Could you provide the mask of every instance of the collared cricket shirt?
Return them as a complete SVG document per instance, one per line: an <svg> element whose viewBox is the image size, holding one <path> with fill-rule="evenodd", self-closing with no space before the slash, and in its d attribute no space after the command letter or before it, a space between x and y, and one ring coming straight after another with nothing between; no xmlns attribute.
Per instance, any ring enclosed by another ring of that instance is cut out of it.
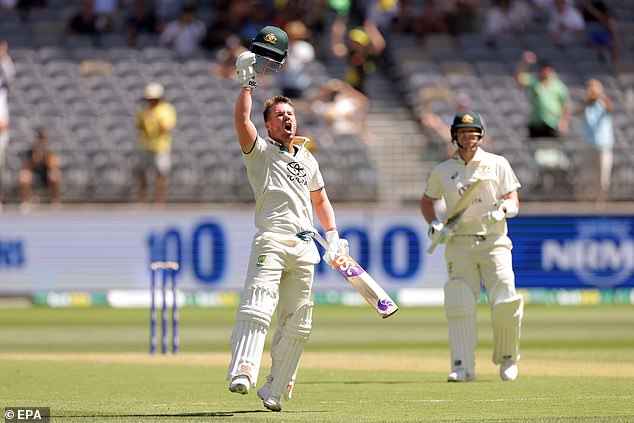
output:
<svg viewBox="0 0 634 423"><path fill-rule="evenodd" d="M310 192L319 190L324 187L324 182L316 159L304 145L295 148L294 154L286 150L284 146L268 137L265 139L258 136L251 151L242 154L247 171L247 176L254 193L256 202L255 219L255 225L261 231L295 235L299 231L308 229L313 227L313 216Z"/></svg>
<svg viewBox="0 0 634 423"><path fill-rule="evenodd" d="M450 158L436 166L432 171L427 182L425 193L428 197L438 200L444 198L448 210L452 210L464 191L479 178L486 180L479 190L472 205L467 209L456 228L456 235L484 235L488 234L507 235L507 229L506 220L485 225L482 221L482 216L489 211L494 209L503 196L520 188L521 186L509 163L504 157L490 153L478 148L474 157L468 164L463 161L457 152Z"/></svg>

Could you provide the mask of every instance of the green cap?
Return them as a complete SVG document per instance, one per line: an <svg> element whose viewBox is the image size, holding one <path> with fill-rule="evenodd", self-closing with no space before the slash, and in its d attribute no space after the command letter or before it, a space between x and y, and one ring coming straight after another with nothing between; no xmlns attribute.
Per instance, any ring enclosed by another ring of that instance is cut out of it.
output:
<svg viewBox="0 0 634 423"><path fill-rule="evenodd" d="M250 50L257 55L265 56L278 62L283 62L288 53L288 37L286 32L278 27L274 26L266 26L260 30L251 43Z"/></svg>
<svg viewBox="0 0 634 423"><path fill-rule="evenodd" d="M461 112L455 115L451 128L451 134L454 139L458 128L478 128L483 136L485 131L484 124L482 118L479 113L470 111L465 112Z"/></svg>

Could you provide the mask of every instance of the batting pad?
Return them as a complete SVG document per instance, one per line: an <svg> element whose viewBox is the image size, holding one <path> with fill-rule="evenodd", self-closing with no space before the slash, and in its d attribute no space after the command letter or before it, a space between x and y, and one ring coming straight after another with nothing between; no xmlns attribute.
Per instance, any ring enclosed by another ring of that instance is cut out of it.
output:
<svg viewBox="0 0 634 423"><path fill-rule="evenodd" d="M475 351L477 334L476 313L476 301L472 292L465 283L459 280L451 280L445 284L444 288L445 298L445 311L448 324L452 370L459 368L463 368L469 375L473 376L475 368Z"/></svg>
<svg viewBox="0 0 634 423"><path fill-rule="evenodd" d="M520 294L498 302L494 304L491 310L493 329L493 342L494 346L493 353L493 363L498 364L506 360L511 360L516 362L520 359L519 350L519 346L521 331L521 322L523 314L523 298Z"/></svg>
<svg viewBox="0 0 634 423"><path fill-rule="evenodd" d="M237 375L247 375L250 379L252 387L256 385L265 341L272 314L277 303L277 294L261 287L255 287L249 289L238 311L236 324L231 335L232 355L228 373L227 380L230 380Z"/></svg>
<svg viewBox="0 0 634 423"><path fill-rule="evenodd" d="M291 398L293 388L300 359L304 349L305 344L309 338L312 326L312 315L313 303L309 302L299 307L286 323L283 329L279 342L271 347L272 366L271 369L271 395L278 398L284 397L287 400Z"/></svg>

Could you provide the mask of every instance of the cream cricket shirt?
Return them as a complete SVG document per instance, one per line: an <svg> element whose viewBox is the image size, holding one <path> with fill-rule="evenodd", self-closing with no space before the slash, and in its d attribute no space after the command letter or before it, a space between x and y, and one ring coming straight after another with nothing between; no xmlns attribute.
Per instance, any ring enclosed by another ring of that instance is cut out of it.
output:
<svg viewBox="0 0 634 423"><path fill-rule="evenodd" d="M504 195L517 190L521 186L509 163L504 157L490 153L478 148L474 157L468 164L463 161L457 152L449 159L437 165L433 170L428 180L425 195L433 199L439 200L444 197L448 212L452 209L464 191L474 182L479 179L487 179L486 183L482 186L473 203L465 212L456 229L456 235L484 235L488 234L507 235L506 220L485 225L481 219L482 215L494 209Z"/></svg>
<svg viewBox="0 0 634 423"><path fill-rule="evenodd" d="M258 136L251 151L242 155L247 171L248 178L255 195L256 204L255 219L255 225L262 232L267 231L285 234L293 235L302 230L313 228L313 216L310 192L319 190L324 187L324 182L316 159L304 146L296 147L296 154L289 153L284 146L269 138L265 139Z"/></svg>

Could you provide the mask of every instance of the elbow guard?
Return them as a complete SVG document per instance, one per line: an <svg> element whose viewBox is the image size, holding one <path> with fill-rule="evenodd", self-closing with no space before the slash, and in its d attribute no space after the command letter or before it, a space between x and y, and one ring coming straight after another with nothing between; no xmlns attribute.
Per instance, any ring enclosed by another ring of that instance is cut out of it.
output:
<svg viewBox="0 0 634 423"><path fill-rule="evenodd" d="M519 209L514 200L510 199L505 199L502 203L502 205L501 205L505 212L505 217L508 218L512 218L518 215L519 211Z"/></svg>

